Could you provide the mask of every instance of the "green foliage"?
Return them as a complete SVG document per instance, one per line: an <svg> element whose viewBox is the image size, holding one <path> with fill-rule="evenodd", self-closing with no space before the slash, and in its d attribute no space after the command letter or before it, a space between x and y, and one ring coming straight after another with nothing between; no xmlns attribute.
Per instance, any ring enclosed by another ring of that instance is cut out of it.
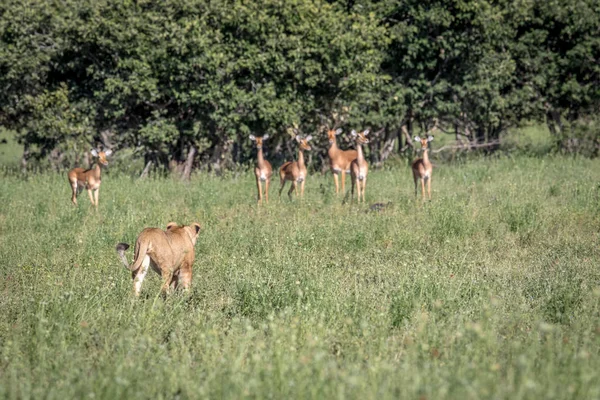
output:
<svg viewBox="0 0 600 400"><path fill-rule="evenodd" d="M76 164L91 145L131 149L134 156L164 167L180 164L193 152L195 165L220 170L248 162L253 156L248 134L270 134L271 158L290 158L295 152L287 131L291 126L316 135L336 117L342 117L345 130L371 128L373 133L368 153L373 161L382 161L401 145L401 127L428 129L435 118L445 132L458 134L471 141L496 141L502 134L528 120L547 121L550 130L577 139L577 129L568 128L597 113L600 96L598 91L600 46L600 11L595 1L518 2L475 0L431 1L378 1L344 2L317 0L244 2L237 0L207 0L147 2L79 1L44 2L40 0L10 1L0 4L0 123L15 131L29 158L48 159L57 167ZM326 148L325 140L314 141L315 167L323 160ZM573 148L568 141L556 140L560 146Z"/></svg>

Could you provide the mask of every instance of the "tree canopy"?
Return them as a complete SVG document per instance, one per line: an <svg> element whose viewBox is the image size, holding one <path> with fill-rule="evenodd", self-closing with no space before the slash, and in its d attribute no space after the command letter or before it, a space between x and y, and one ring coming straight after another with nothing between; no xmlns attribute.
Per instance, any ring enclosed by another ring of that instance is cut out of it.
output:
<svg viewBox="0 0 600 400"><path fill-rule="evenodd" d="M322 139L316 141L317 155L324 155L323 127L338 123L349 130L369 127L375 133L368 152L374 161L382 161L395 149L401 150L411 145L413 126L428 127L435 119L442 130L470 142L494 141L507 129L531 118L546 122L557 136L573 123L595 117L600 103L600 3L594 0L517 1L443 0L366 1L278 0L249 1L219 0L112 1L68 0L59 2L7 0L0 5L0 123L13 131L25 146L25 158L50 159L56 166L72 166L94 145L132 149L136 156L161 166L178 165L191 157L195 165L219 170L250 159L252 152L248 134L270 134L272 153L286 155L293 150L289 133L293 127Z"/></svg>

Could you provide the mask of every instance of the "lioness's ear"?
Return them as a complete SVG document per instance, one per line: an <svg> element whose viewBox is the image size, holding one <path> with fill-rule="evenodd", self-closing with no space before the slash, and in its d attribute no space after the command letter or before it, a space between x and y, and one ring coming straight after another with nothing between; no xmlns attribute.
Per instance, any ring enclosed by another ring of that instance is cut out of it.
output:
<svg viewBox="0 0 600 400"><path fill-rule="evenodd" d="M201 228L201 225L199 223L195 222L191 224L192 229L194 229L194 230L196 234L196 235L200 232Z"/></svg>
<svg viewBox="0 0 600 400"><path fill-rule="evenodd" d="M166 229L167 231L174 228L178 227L178 224L174 222L169 222L167 225Z"/></svg>

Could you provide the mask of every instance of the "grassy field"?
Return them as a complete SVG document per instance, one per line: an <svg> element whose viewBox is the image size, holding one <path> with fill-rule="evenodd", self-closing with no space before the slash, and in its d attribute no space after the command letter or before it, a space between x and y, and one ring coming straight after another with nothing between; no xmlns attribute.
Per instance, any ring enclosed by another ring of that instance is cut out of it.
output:
<svg viewBox="0 0 600 400"><path fill-rule="evenodd" d="M536 158L505 156L439 166L434 170L433 201L424 205L414 200L410 173L407 164L371 173L366 195L368 202L392 202L382 212L368 212L368 206L344 204L334 196L331 175L309 177L304 202L277 201L278 183L271 189L271 204L258 208L251 174L220 178L197 174L189 184L167 179L135 180L109 169L104 176L97 213L82 192L79 208L70 205L70 189L64 174L18 175L10 173L0 179L0 398L183 399L187 398L524 399L600 399L600 161L559 157ZM202 223L204 229L197 244L192 293L179 293L164 301L159 295L160 278L152 272L145 281L141 299L133 299L130 274L120 264L113 247L122 240L131 243L145 226L163 227L170 221Z"/></svg>

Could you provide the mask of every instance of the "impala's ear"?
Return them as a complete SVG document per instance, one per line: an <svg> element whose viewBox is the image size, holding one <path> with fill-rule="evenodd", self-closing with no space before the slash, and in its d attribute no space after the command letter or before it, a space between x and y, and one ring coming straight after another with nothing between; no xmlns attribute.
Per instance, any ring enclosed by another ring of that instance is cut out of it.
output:
<svg viewBox="0 0 600 400"><path fill-rule="evenodd" d="M434 136L433 135L429 135L427 139L428 142L430 142L434 140Z"/></svg>
<svg viewBox="0 0 600 400"><path fill-rule="evenodd" d="M262 139L265 140L266 140L270 137L268 136L270 135L267 134L263 135Z"/></svg>
<svg viewBox="0 0 600 400"><path fill-rule="evenodd" d="M96 149L91 149L90 152L93 155L91 156L98 157L98 153Z"/></svg>
<svg viewBox="0 0 600 400"><path fill-rule="evenodd" d="M167 225L166 229L167 231L172 229L178 227L178 224L174 222L169 222Z"/></svg>
<svg viewBox="0 0 600 400"><path fill-rule="evenodd" d="M201 230L201 225L199 223L195 222L191 224L191 226L197 236Z"/></svg>
<svg viewBox="0 0 600 400"><path fill-rule="evenodd" d="M256 139L256 137L255 136L251 134L250 136L249 134L249 138L251 141L255 141Z"/></svg>
<svg viewBox="0 0 600 400"><path fill-rule="evenodd" d="M422 139L418 136L415 136L414 139L414 141L419 141Z"/></svg>
<svg viewBox="0 0 600 400"><path fill-rule="evenodd" d="M357 136L357 132L354 130L351 131L351 136L356 137Z"/></svg>
<svg viewBox="0 0 600 400"><path fill-rule="evenodd" d="M112 150L108 149L110 150L106 150L104 151L105 155L106 156L110 156L112 154Z"/></svg>
<svg viewBox="0 0 600 400"><path fill-rule="evenodd" d="M301 139L300 135L296 135L295 138L298 143L299 141L300 143Z"/></svg>
<svg viewBox="0 0 600 400"><path fill-rule="evenodd" d="M313 139L312 135L308 135L306 138L306 140L307 142Z"/></svg>
<svg viewBox="0 0 600 400"><path fill-rule="evenodd" d="M364 134L365 136L369 134L371 132L369 131L371 130L367 129L363 132L363 136Z"/></svg>
<svg viewBox="0 0 600 400"><path fill-rule="evenodd" d="M335 131L335 135L337 135L341 134L343 130L340 128L339 128Z"/></svg>

